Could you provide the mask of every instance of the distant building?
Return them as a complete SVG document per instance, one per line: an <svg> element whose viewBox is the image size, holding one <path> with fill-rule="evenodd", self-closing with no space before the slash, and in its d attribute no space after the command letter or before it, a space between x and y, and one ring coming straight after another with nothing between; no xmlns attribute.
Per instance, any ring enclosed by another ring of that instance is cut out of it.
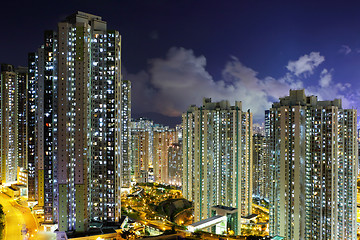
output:
<svg viewBox="0 0 360 240"><path fill-rule="evenodd" d="M17 111L18 115L17 120L18 128L17 132L18 138L18 167L25 169L27 168L28 160L28 135L27 133L28 129L27 125L28 117L27 112L28 114L28 91L27 87L28 81L28 67L16 67L15 71L17 75Z"/></svg>
<svg viewBox="0 0 360 240"><path fill-rule="evenodd" d="M253 126L253 134L264 135L265 135L265 126L262 124L254 123Z"/></svg>
<svg viewBox="0 0 360 240"><path fill-rule="evenodd" d="M183 141L182 140L183 129L182 124L179 124L175 126L175 130L177 133L177 137L179 142Z"/></svg>
<svg viewBox="0 0 360 240"><path fill-rule="evenodd" d="M121 111L121 133L122 131L121 138L122 156L121 165L122 163L121 170L122 168L121 177L122 181L121 182L121 186L127 188L131 186L131 164L130 151L131 151L130 147L131 135L130 137L131 132L130 128L131 116L131 82L127 80L122 80L121 96L122 100Z"/></svg>
<svg viewBox="0 0 360 240"><path fill-rule="evenodd" d="M170 145L178 141L178 134L175 129L170 129L169 127L158 124L154 124L153 121L143 118L133 120L130 124L130 151L129 153L131 165L131 183L148 182L155 182L169 184L168 173L169 169L168 162L168 150Z"/></svg>
<svg viewBox="0 0 360 240"><path fill-rule="evenodd" d="M0 124L1 128L0 137L0 147L1 163L0 167L1 175L1 183L8 183L15 182L17 178L17 167L26 168L27 162L27 100L27 83L28 79L27 68L22 67L16 68L14 66L7 64L1 64L0 73Z"/></svg>
<svg viewBox="0 0 360 240"><path fill-rule="evenodd" d="M252 147L253 153L253 194L261 199L268 198L268 194L269 190L268 187L270 179L269 178L268 158L266 156L267 146L266 137L260 134L254 134L253 137L253 149Z"/></svg>
<svg viewBox="0 0 360 240"><path fill-rule="evenodd" d="M132 121L130 124L131 133L130 134L131 138L130 142L130 146L131 178L133 183L142 182L154 182L153 171L153 122L149 120L140 118L140 119Z"/></svg>
<svg viewBox="0 0 360 240"><path fill-rule="evenodd" d="M28 109L28 143L28 168L28 200L32 202L36 202L38 193L37 184L37 150L36 152L37 144L37 110L38 92L37 85L38 71L36 63L38 60L35 53L29 53L28 58L28 75L28 101L27 105Z"/></svg>
<svg viewBox="0 0 360 240"><path fill-rule="evenodd" d="M343 109L340 98L332 101L318 101L316 96L306 96L304 90L290 90L290 95L273 104L271 109L267 113L267 126L270 133L269 149L271 154L270 161L271 184L270 199L270 236L283 236L287 239L357 239L356 212L357 174L358 168L356 133L357 117L355 109Z"/></svg>
<svg viewBox="0 0 360 240"><path fill-rule="evenodd" d="M236 101L234 106L231 106L228 101L214 102L205 98L202 106L198 107L194 106L190 106L187 112L182 115L183 137L183 181L182 185L184 197L193 202L194 206L194 221L197 222L212 217L212 207L218 205L235 208L237 208L237 212L236 217L232 218L235 234L240 234L241 228L241 218L250 215L252 210L252 115L249 111L243 113L241 103Z"/></svg>
<svg viewBox="0 0 360 240"><path fill-rule="evenodd" d="M154 178L155 182L169 184L170 179L169 178L168 152L169 147L174 143L178 142L178 136L175 130L167 127L161 126L157 126L153 128L153 156Z"/></svg>
<svg viewBox="0 0 360 240"><path fill-rule="evenodd" d="M181 187L182 185L183 163L182 154L183 154L182 149L182 141L177 142L179 143L174 143L169 146L168 151L168 182L166 182L170 185L173 185Z"/></svg>

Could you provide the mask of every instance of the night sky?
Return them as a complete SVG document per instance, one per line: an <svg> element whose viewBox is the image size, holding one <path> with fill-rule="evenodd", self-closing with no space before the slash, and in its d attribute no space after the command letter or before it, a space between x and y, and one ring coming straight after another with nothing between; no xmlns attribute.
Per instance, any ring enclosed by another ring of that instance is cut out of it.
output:
<svg viewBox="0 0 360 240"><path fill-rule="evenodd" d="M235 0L231 1L173 0L155 1L151 0L85 1L66 1L8 1L1 4L0 62L27 66L27 53L36 50L42 43L43 31L49 29L55 30L58 22L76 11L82 11L101 16L108 24L108 28L118 30L122 36L122 69L124 78L133 81L132 108L133 113L155 112L170 116L179 116L192 104L200 105L203 97L211 97L214 101L228 99L232 105L235 100L242 100L244 110L250 108L253 113L255 122L263 122L264 110L270 107L272 102L288 94L289 89L306 89L306 93L316 95L323 101L341 97L345 108L357 108L360 104L360 19L360 1L279 1Z"/></svg>

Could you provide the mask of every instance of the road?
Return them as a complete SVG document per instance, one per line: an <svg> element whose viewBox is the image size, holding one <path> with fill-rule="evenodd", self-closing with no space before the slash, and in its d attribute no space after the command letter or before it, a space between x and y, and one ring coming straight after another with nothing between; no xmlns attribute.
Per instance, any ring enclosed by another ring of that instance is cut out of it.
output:
<svg viewBox="0 0 360 240"><path fill-rule="evenodd" d="M107 234L91 236L75 238L72 238L72 240L91 240L106 239L110 239L123 240L123 238L122 238L116 233L110 233L112 234Z"/></svg>
<svg viewBox="0 0 360 240"><path fill-rule="evenodd" d="M6 214L5 221L5 236L4 240L21 240L26 239L26 236L22 234L22 230L25 225L28 230L28 236L35 235L37 231L37 225L35 220L29 208L21 206L8 196L3 193L0 193L0 203L3 207L4 213ZM29 239L35 239L34 237Z"/></svg>
<svg viewBox="0 0 360 240"><path fill-rule="evenodd" d="M269 209L266 208L256 204L252 203L252 206L256 208L258 208L263 211L267 213L269 213Z"/></svg>

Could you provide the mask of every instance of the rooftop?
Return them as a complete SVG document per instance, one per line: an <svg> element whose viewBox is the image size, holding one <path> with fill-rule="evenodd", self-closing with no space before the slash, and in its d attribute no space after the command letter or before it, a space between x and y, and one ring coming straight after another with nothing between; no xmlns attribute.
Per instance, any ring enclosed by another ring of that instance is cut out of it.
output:
<svg viewBox="0 0 360 240"><path fill-rule="evenodd" d="M212 222L212 221L217 222L216 220L219 220L225 216L221 216L217 215L212 217L211 217L192 224L189 226L195 227L195 228L201 225L202 225Z"/></svg>
<svg viewBox="0 0 360 240"><path fill-rule="evenodd" d="M281 106L308 106L317 107L315 106L324 107L328 107L332 106L337 107L340 109L342 108L342 103L341 99L335 99L331 101L318 101L317 96L311 95L312 96L307 96L305 95L305 91L304 89L298 90L291 90L290 88L289 95L279 99L281 101L273 103L272 108L277 108Z"/></svg>

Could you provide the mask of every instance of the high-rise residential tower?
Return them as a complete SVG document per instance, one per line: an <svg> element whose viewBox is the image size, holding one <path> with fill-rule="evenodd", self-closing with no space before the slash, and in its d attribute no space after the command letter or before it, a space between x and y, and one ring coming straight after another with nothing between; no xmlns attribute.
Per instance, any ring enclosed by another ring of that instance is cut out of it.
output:
<svg viewBox="0 0 360 240"><path fill-rule="evenodd" d="M28 69L29 76L28 77L28 101L27 105L28 109L28 169L28 201L37 201L37 186L36 173L37 169L36 164L36 118L37 88L36 89L37 72L37 66L36 62L37 60L36 53L30 53L28 57L28 64L29 68Z"/></svg>
<svg viewBox="0 0 360 240"><path fill-rule="evenodd" d="M29 145L28 160L28 172L29 170L28 180L29 200L38 202L38 206L44 208L44 221L52 224L57 217L57 210L56 199L57 195L56 166L56 155L57 145L56 147L57 123L55 106L57 88L56 87L57 80L56 71L56 52L57 44L56 33L53 31L45 31L44 36L44 44L35 52L29 54L28 62L29 64L29 78L28 89L29 100L28 105L29 109L28 116L29 121L28 126Z"/></svg>
<svg viewBox="0 0 360 240"><path fill-rule="evenodd" d="M174 143L169 146L168 151L168 180L167 184L171 185L180 186L182 185L183 164L182 157L183 152L182 151L182 140L180 140L176 143Z"/></svg>
<svg viewBox="0 0 360 240"><path fill-rule="evenodd" d="M184 197L193 202L194 206L194 217L195 222L212 217L212 207L218 205L236 208L237 212L234 227L235 234L240 234L241 221L241 217L251 215L252 192L252 115L249 111L243 113L241 103L236 101L234 106L231 106L228 101L214 102L205 98L201 107L191 106L186 113L182 115L183 137L183 181L182 185Z"/></svg>
<svg viewBox="0 0 360 240"><path fill-rule="evenodd" d="M140 119L132 121L130 124L131 134L130 146L131 170L131 174L132 182L154 182L153 169L153 122L149 120L140 118Z"/></svg>
<svg viewBox="0 0 360 240"><path fill-rule="evenodd" d="M154 177L154 181L160 183L169 184L169 175L168 154L168 150L171 144L178 142L178 135L175 129L171 129L166 126L157 126L153 128L153 159Z"/></svg>
<svg viewBox="0 0 360 240"><path fill-rule="evenodd" d="M27 69L22 67L16 68L14 66L7 64L1 64L0 73L0 137L1 173L1 183L8 183L16 181L17 175L17 167L26 168L27 162L27 104L26 106L27 98L27 82L28 78Z"/></svg>
<svg viewBox="0 0 360 240"><path fill-rule="evenodd" d="M266 141L266 137L260 134L254 134L253 137L253 149L252 147L253 153L253 194L258 197L262 199L264 198L268 199L268 186L269 180L268 159L266 154L267 148Z"/></svg>
<svg viewBox="0 0 360 240"><path fill-rule="evenodd" d="M27 132L28 130L27 125L28 117L27 112L28 114L28 108L27 104L28 100L28 67L16 67L15 71L17 75L17 103L18 107L17 108L18 116L17 120L18 150L18 167L22 169L27 169L28 159L28 137Z"/></svg>
<svg viewBox="0 0 360 240"><path fill-rule="evenodd" d="M132 182L148 182L169 183L168 174L168 149L171 144L178 141L178 134L175 129L171 129L167 126L155 124L150 120L141 118L133 121L130 124L130 150L129 154L131 161L131 174Z"/></svg>
<svg viewBox="0 0 360 240"><path fill-rule="evenodd" d="M17 164L17 151L18 147L17 138L17 106L16 99L17 101L16 92L17 79L16 75L15 70L12 65L1 64L1 69L1 113L1 149L0 147L1 155L1 182L4 183L8 182L12 182L16 180Z"/></svg>
<svg viewBox="0 0 360 240"><path fill-rule="evenodd" d="M183 170L183 160L182 156L183 152L182 145L182 140L183 129L181 124L175 126L175 130L177 135L177 142L174 143L169 146L168 151L168 184L173 185L180 186L181 188L182 184Z"/></svg>
<svg viewBox="0 0 360 240"><path fill-rule="evenodd" d="M131 82L127 80L122 80L122 84L121 95L122 99L121 114L121 128L122 132L121 136L122 142L121 140L122 154L122 171L121 175L122 183L122 187L127 188L131 186L131 169L130 146L130 141L131 137L130 136L131 132L130 128L131 116Z"/></svg>
<svg viewBox="0 0 360 240"><path fill-rule="evenodd" d="M316 96L306 96L304 90L290 90L290 95L280 99L267 113L267 126L270 132L269 150L271 155L270 160L271 183L270 198L270 236L278 235L290 239L356 239L356 181L358 164L357 159L356 124L356 109L342 109L341 100L337 99L333 101L318 101Z"/></svg>
<svg viewBox="0 0 360 240"><path fill-rule="evenodd" d="M40 202L44 197L44 210L48 221L57 224L60 231L68 230L85 231L90 221L116 221L120 219L121 157L121 62L120 58L121 37L118 31L107 30L107 24L98 16L81 12L77 12L58 24L58 31L45 31L44 44L37 52L29 55L30 78L29 83L29 102L30 106L29 117L29 143L34 146L29 152L29 195L32 190L34 198Z"/></svg>

